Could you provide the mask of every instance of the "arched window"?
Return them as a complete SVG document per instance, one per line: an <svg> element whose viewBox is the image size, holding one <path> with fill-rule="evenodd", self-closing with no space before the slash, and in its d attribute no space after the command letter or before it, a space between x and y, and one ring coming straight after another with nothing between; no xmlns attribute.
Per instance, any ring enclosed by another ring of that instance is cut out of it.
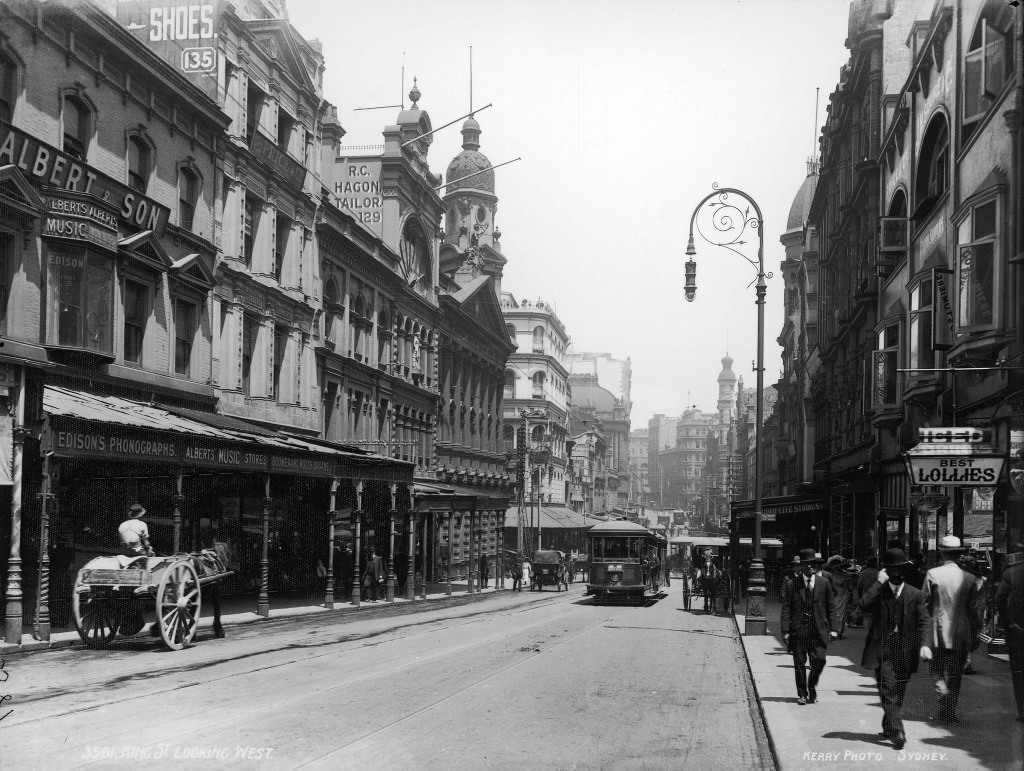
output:
<svg viewBox="0 0 1024 771"><path fill-rule="evenodd" d="M948 125L944 115L939 114L934 117L929 125L922 143L917 175L916 186L917 205L913 218L920 221L929 215L940 197L948 190L950 174L950 154Z"/></svg>
<svg viewBox="0 0 1024 771"><path fill-rule="evenodd" d="M15 110L19 94L19 63L8 51L0 50L0 119L9 123L13 122Z"/></svg>
<svg viewBox="0 0 1024 771"><path fill-rule="evenodd" d="M389 316L386 310L382 310L378 315L377 342L378 346L377 357L377 368L383 371L387 371L392 362L392 345L393 335Z"/></svg>
<svg viewBox="0 0 1024 771"><path fill-rule="evenodd" d="M515 374L510 370L506 370L504 374L503 393L503 399L515 399Z"/></svg>
<svg viewBox="0 0 1024 771"><path fill-rule="evenodd" d="M85 161L91 132L91 124L92 116L87 104L79 97L72 95L68 95L64 97L62 113L63 133L63 149L65 153L79 160Z"/></svg>
<svg viewBox="0 0 1024 771"><path fill-rule="evenodd" d="M517 342L517 332L515 326L511 324L506 324L506 331L509 338L514 344Z"/></svg>
<svg viewBox="0 0 1024 771"><path fill-rule="evenodd" d="M406 281L410 286L421 285L429 285L432 279L430 248L422 225L418 219L413 218L408 220L403 228L402 237L400 246L401 268Z"/></svg>
<svg viewBox="0 0 1024 771"><path fill-rule="evenodd" d="M127 151L127 180L129 187L142 193L147 191L150 174L152 167L152 151L147 142L140 136L129 136Z"/></svg>
<svg viewBox="0 0 1024 771"><path fill-rule="evenodd" d="M544 330L543 326L536 326L533 331L533 353L544 353Z"/></svg>
<svg viewBox="0 0 1024 771"><path fill-rule="evenodd" d="M191 231L193 227L200 186L198 173L190 167L182 166L179 170L178 190L179 196L179 227Z"/></svg>
<svg viewBox="0 0 1024 771"><path fill-rule="evenodd" d="M538 371L532 377L532 398L537 399L543 399L545 395L545 388L546 376L543 371Z"/></svg>

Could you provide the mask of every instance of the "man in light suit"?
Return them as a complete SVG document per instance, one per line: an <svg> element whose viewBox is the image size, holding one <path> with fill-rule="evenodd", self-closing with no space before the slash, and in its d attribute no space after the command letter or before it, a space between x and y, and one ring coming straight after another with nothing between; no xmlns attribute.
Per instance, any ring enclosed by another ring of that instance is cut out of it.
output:
<svg viewBox="0 0 1024 771"><path fill-rule="evenodd" d="M927 571L923 587L931 617L931 626L926 643L934 652L930 670L936 682L935 689L939 697L937 719L942 722L954 723L959 722L955 712L968 653L976 647L980 622L977 612L977 583L975 577L961 568L957 562L958 557L966 551L958 537L949 535L942 538L938 547L944 563Z"/></svg>
<svg viewBox="0 0 1024 771"><path fill-rule="evenodd" d="M910 676L917 671L919 659L929 660L932 656L929 646L921 642L927 638L931 621L924 593L905 582L906 572L914 567L901 548L890 548L885 553L882 570L878 572L876 581L868 587L859 602L859 609L871 619L861 663L866 668L873 669L883 709L882 729L885 736L892 741L894 749L899 750L905 746L906 738L901 717L901 707Z"/></svg>
<svg viewBox="0 0 1024 771"><path fill-rule="evenodd" d="M815 573L815 553L813 549L802 549L799 554L801 574L785 584L783 590L781 616L781 627L784 641L793 657L799 705L817 702L816 687L825 665L828 642L837 636L838 626L834 591L830 582ZM808 662L811 668L809 678L805 668Z"/></svg>

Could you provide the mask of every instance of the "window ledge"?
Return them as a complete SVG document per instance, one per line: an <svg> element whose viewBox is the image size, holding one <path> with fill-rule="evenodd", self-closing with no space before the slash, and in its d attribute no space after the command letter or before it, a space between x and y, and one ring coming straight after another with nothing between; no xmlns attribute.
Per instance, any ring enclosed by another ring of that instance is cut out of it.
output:
<svg viewBox="0 0 1024 771"><path fill-rule="evenodd" d="M961 337L966 338L958 342L945 353L948 362L955 365L957 360L971 354L983 353L996 350L1012 342L1014 338L998 330L986 330L974 332L964 333Z"/></svg>

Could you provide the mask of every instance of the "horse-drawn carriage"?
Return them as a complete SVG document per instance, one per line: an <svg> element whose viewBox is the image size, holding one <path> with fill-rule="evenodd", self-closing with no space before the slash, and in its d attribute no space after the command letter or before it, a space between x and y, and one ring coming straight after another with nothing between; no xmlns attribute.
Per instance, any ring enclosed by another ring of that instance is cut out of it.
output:
<svg viewBox="0 0 1024 771"><path fill-rule="evenodd" d="M214 608L214 631L217 637L225 636L220 621L220 603L218 582L234 574L227 569L229 558L226 545L218 543L214 549L157 557L102 556L92 559L78 572L72 595L72 609L77 630L84 643L91 648L106 648L118 633L126 637L138 633L148 621L154 621L162 639L169 648L179 650L191 644L197 631L201 608L203 587L210 587Z"/></svg>
<svg viewBox="0 0 1024 771"><path fill-rule="evenodd" d="M563 552L556 550L539 550L534 553L532 562L531 591L536 587L538 591L544 586L554 585L557 591L568 590L569 576L565 556Z"/></svg>

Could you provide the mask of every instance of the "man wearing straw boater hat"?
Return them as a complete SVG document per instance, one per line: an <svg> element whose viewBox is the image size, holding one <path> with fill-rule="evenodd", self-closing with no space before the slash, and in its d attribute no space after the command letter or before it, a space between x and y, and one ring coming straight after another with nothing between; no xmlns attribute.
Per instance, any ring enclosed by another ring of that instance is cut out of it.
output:
<svg viewBox="0 0 1024 771"><path fill-rule="evenodd" d="M955 535L946 535L941 540L938 546L944 563L927 571L923 588L928 603L932 624L924 644L931 648L933 653L931 672L935 680L935 690L939 698L936 718L941 722L954 723L960 722L955 712L964 669L969 652L977 646L980 623L976 610L977 583L974 576L962 569L956 561L967 550Z"/></svg>
<svg viewBox="0 0 1024 771"><path fill-rule="evenodd" d="M813 549L802 549L799 554L801 574L783 585L780 627L788 650L793 657L799 706L817 702L816 687L825 665L828 642L837 636L838 622L833 588L829 581L814 573L815 553ZM810 668L809 677L805 667L809 662Z"/></svg>
<svg viewBox="0 0 1024 771"><path fill-rule="evenodd" d="M914 567L901 548L890 548L885 552L882 570L877 572L877 579L865 592L858 605L862 613L871 615L871 621L861 661L862 666L874 670L876 683L884 712L882 722L883 733L892 743L895 750L903 749L906 741L901 715L902 703L910 676L917 671L919 659L932 659L931 651L924 641L927 637L931 622L924 593L905 582L906 572Z"/></svg>

